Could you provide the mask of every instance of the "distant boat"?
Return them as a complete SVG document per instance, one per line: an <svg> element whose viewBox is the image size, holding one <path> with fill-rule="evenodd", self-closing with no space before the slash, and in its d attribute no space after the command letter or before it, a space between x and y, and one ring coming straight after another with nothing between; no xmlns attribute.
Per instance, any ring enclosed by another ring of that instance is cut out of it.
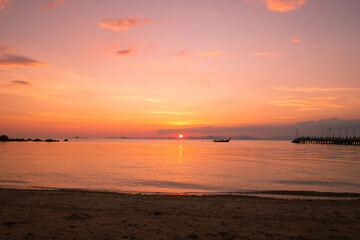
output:
<svg viewBox="0 0 360 240"><path fill-rule="evenodd" d="M227 139L214 139L213 142L229 142L231 139L231 137Z"/></svg>

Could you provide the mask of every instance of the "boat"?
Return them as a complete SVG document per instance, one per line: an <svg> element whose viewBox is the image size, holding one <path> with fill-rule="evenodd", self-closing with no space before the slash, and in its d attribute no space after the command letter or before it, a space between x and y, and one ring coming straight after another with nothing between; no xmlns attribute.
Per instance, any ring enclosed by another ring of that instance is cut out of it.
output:
<svg viewBox="0 0 360 240"><path fill-rule="evenodd" d="M231 139L231 137L227 139L214 139L213 142L229 142Z"/></svg>

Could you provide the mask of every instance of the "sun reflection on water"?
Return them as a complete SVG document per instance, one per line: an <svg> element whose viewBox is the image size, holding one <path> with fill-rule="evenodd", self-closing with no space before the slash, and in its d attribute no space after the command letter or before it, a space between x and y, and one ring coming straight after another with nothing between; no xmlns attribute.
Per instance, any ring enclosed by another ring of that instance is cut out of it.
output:
<svg viewBox="0 0 360 240"><path fill-rule="evenodd" d="M178 162L181 163L182 163L183 148L182 145L179 145L179 158Z"/></svg>

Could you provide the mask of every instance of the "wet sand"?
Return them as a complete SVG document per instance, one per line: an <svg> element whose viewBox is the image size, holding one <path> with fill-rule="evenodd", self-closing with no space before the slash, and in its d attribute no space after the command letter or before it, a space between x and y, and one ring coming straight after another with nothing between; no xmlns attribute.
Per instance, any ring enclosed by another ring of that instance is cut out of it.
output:
<svg viewBox="0 0 360 240"><path fill-rule="evenodd" d="M0 239L303 239L360 239L360 200L295 200L273 199L227 195L223 196L138 195L110 193L60 190L56 191L0 189Z"/></svg>

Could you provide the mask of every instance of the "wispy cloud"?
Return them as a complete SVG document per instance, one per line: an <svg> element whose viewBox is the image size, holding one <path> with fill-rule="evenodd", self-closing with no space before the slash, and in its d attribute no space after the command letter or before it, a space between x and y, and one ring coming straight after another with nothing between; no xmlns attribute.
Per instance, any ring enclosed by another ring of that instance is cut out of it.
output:
<svg viewBox="0 0 360 240"><path fill-rule="evenodd" d="M253 55L254 56L277 56L280 54L275 53L265 52L259 52Z"/></svg>
<svg viewBox="0 0 360 240"><path fill-rule="evenodd" d="M277 87L273 89L276 90L290 92L304 92L308 93L317 92L324 92L341 91L360 91L360 88L320 88L316 87L306 88L289 88L281 87Z"/></svg>
<svg viewBox="0 0 360 240"><path fill-rule="evenodd" d="M344 108L345 106L334 103L334 102L338 98L330 97L305 97L307 98L299 99L288 99L278 100L270 102L270 104L280 107L290 107L294 108L299 111L311 111L324 109L333 108Z"/></svg>
<svg viewBox="0 0 360 240"><path fill-rule="evenodd" d="M162 102L158 99L153 98L149 98L141 96L109 96L111 97L106 97L104 98L113 99L130 99L139 100L153 102Z"/></svg>
<svg viewBox="0 0 360 240"><path fill-rule="evenodd" d="M126 31L131 27L144 23L149 23L152 21L151 20L147 18L139 19L135 16L134 16L130 18L110 19L106 19L99 22L99 26L103 27L104 28L110 29L114 31Z"/></svg>
<svg viewBox="0 0 360 240"><path fill-rule="evenodd" d="M112 45L106 46L104 49L105 52L112 52L116 51L117 48L118 50L118 45L114 44Z"/></svg>
<svg viewBox="0 0 360 240"><path fill-rule="evenodd" d="M170 125L180 126L193 125L204 124L204 122L205 121L196 119L193 119L189 120L177 121L166 123Z"/></svg>
<svg viewBox="0 0 360 240"><path fill-rule="evenodd" d="M212 56L221 55L223 52L219 50L212 50L210 51L206 51L201 53L195 54L198 56Z"/></svg>
<svg viewBox="0 0 360 240"><path fill-rule="evenodd" d="M120 50L116 52L118 55L122 55L122 56L131 54L136 53L138 52L134 49L129 48L129 49Z"/></svg>
<svg viewBox="0 0 360 240"><path fill-rule="evenodd" d="M35 67L39 66L50 65L50 63L43 62L36 60L23 56L7 54L4 54L3 57L0 58L0 66L3 67Z"/></svg>
<svg viewBox="0 0 360 240"><path fill-rule="evenodd" d="M267 6L268 9L274 11L285 12L297 9L304 5L306 2L306 0L266 0Z"/></svg>
<svg viewBox="0 0 360 240"><path fill-rule="evenodd" d="M10 0L0 0L0 11L4 10L6 8L7 4L11 3L10 2Z"/></svg>
<svg viewBox="0 0 360 240"><path fill-rule="evenodd" d="M32 84L31 82L18 80L17 81L13 81L6 86L17 86L21 85L26 86L31 86Z"/></svg>
<svg viewBox="0 0 360 240"><path fill-rule="evenodd" d="M338 99L335 97L321 96L318 96L314 97L307 97L308 100L317 101L328 101Z"/></svg>
<svg viewBox="0 0 360 240"><path fill-rule="evenodd" d="M178 52L175 54L178 56L185 56L189 55L186 50L182 50Z"/></svg>
<svg viewBox="0 0 360 240"><path fill-rule="evenodd" d="M139 112L152 114L165 115L190 115L193 113L189 112L184 112L168 111L141 111Z"/></svg>
<svg viewBox="0 0 360 240"><path fill-rule="evenodd" d="M171 64L157 61L152 61L150 62L129 62L129 66L130 65L134 67L146 66L155 67L166 67L171 66Z"/></svg>
<svg viewBox="0 0 360 240"><path fill-rule="evenodd" d="M56 6L60 4L62 4L66 1L64 0L55 0L53 1L52 1L45 5L44 7L48 9L54 8Z"/></svg>
<svg viewBox="0 0 360 240"><path fill-rule="evenodd" d="M235 126L231 127L227 126L219 126L194 127L171 129L161 129L157 130L157 133L162 134L176 134L180 132L185 133L193 133L203 135L215 134L213 135L225 134L228 136L239 134L254 135L266 137L279 136L291 136L295 135L295 130L297 127L300 131L300 134L304 136L312 136L316 135L321 136L321 130L325 128L341 127L350 126L360 126L360 119L348 120L344 120L335 118L326 119L315 121L309 121L299 122L294 124L274 125L255 125Z"/></svg>
<svg viewBox="0 0 360 240"><path fill-rule="evenodd" d="M194 54L189 53L185 50L182 50L176 53L177 56L195 56L202 57L213 56L220 55L224 52L223 51L217 50L213 50L197 53L192 53Z"/></svg>
<svg viewBox="0 0 360 240"><path fill-rule="evenodd" d="M302 42L302 39L296 38L291 39L292 42Z"/></svg>
<svg viewBox="0 0 360 240"><path fill-rule="evenodd" d="M129 64L134 67L138 67L142 65L141 63L137 62L130 62Z"/></svg>
<svg viewBox="0 0 360 240"><path fill-rule="evenodd" d="M14 50L16 49L8 46L2 45L0 45L0 52L10 52Z"/></svg>

